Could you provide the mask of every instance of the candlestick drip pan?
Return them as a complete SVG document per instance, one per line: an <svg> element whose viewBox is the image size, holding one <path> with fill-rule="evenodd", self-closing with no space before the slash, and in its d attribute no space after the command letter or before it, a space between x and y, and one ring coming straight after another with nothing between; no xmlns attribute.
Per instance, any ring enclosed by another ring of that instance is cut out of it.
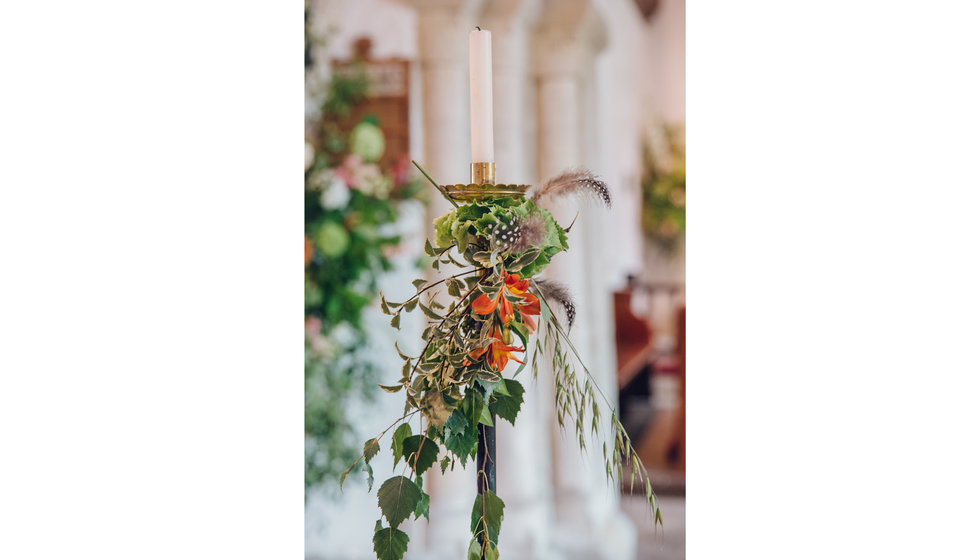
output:
<svg viewBox="0 0 980 560"><path fill-rule="evenodd" d="M480 185L470 184L443 185L442 187L449 196L456 200L474 200L484 198L499 198L503 197L522 198L530 185L502 184L490 184Z"/></svg>

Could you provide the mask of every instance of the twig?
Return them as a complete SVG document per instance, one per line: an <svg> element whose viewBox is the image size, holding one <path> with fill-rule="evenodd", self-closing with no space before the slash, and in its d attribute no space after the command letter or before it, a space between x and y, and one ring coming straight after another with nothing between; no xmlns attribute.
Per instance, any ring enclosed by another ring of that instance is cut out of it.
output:
<svg viewBox="0 0 980 560"><path fill-rule="evenodd" d="M448 194L441 186L437 184L415 160L412 160L412 162L416 167L425 177L432 185L436 187L439 192L443 195L445 199L449 201L454 207L459 208L459 206Z"/></svg>
<svg viewBox="0 0 980 560"><path fill-rule="evenodd" d="M449 279L455 278L488 269L484 268L475 268L472 270L466 271L462 273L444 278L438 281L431 284L427 285L422 288L415 294L408 299L405 303L409 302L419 296L426 291L436 286L445 282Z"/></svg>
<svg viewBox="0 0 980 560"><path fill-rule="evenodd" d="M402 421L419 412L419 408L411 412L404 415L396 420L378 435L374 439L378 440L385 435L384 434L398 423ZM364 457L364 453L362 453L347 469L344 474L345 475L351 471Z"/></svg>
<svg viewBox="0 0 980 560"><path fill-rule="evenodd" d="M410 382L431 344L435 340L439 330L458 308L460 304L468 298L476 289L489 273L489 269L478 282L465 294L458 300L454 304L447 312L447 313L436 329L436 331L427 342L409 376L409 382Z"/></svg>

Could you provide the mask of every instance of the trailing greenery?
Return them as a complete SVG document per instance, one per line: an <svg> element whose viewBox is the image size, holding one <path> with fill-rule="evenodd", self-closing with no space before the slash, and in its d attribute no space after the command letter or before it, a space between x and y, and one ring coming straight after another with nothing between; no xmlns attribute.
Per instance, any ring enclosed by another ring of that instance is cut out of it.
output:
<svg viewBox="0 0 980 560"><path fill-rule="evenodd" d="M380 452L380 439L393 429L391 449L396 469L401 462L403 472L383 482L377 492L382 517L375 526L374 547L380 560L400 559L407 549L408 536L397 528L408 518L428 517L429 497L423 490L422 475L437 465L441 473L477 458L480 425L493 426L496 417L515 424L524 400L525 387L516 379L528 365L518 357L534 344L531 361L535 379L540 366L539 354L551 351L559 423L574 422L579 445L585 450L587 437L602 438L607 477L615 481L614 472L622 476L624 460L634 465L630 477L642 479L658 523L661 519L647 475L629 439L610 405L606 410L611 419L607 429L597 398L605 399L568 339L567 332L547 301L563 305L569 325L574 317L574 306L551 283L530 278L545 267L555 254L568 249L566 233L549 213L530 199L496 198L464 203L435 221L435 245L427 239L424 249L435 270L449 264L464 270L439 281L414 280L415 294L400 303L381 298L381 311L392 317L391 326L399 329L403 313L420 312L427 322L422 334L424 345L419 355L406 354L396 344L394 348L403 362L400 377L390 385L379 385L386 393L405 392L404 414L376 437L364 442L363 453L340 478L341 487L348 473L360 464L367 473L369 490L373 485L372 461ZM506 504L488 488L477 495L472 509L469 559L495 559ZM608 192L603 185L587 189L608 199ZM512 361L519 365L508 378L503 375ZM478 465L478 476L485 477L486 465ZM572 194L583 189L565 189ZM569 358L569 349L578 363ZM412 419L419 420L415 430Z"/></svg>

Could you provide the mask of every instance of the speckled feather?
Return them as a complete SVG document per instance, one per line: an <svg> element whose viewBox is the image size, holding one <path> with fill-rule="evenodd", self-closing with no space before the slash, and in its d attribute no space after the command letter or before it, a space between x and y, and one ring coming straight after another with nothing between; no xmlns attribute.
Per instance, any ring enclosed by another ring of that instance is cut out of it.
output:
<svg viewBox="0 0 980 560"><path fill-rule="evenodd" d="M564 172L550 179L541 186L532 186L526 193L526 197L536 203L546 199L572 195L584 198L594 196L601 200L607 208L611 207L611 197L607 185L588 169L572 169Z"/></svg>
<svg viewBox="0 0 980 560"><path fill-rule="evenodd" d="M567 286L559 282L541 278L535 278L534 281L540 291L540 295L551 303L558 303L564 308L569 329L572 327L576 314L576 309L570 293Z"/></svg>
<svg viewBox="0 0 980 560"><path fill-rule="evenodd" d="M513 253L521 253L539 246L545 241L547 230L547 226L544 218L539 214L535 213L526 218L515 223L512 236L506 247L507 251Z"/></svg>

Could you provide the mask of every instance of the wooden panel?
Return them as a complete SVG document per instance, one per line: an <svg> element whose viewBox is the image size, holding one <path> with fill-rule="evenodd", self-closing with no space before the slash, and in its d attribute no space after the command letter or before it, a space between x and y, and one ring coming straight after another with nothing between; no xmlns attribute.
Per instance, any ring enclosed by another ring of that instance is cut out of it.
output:
<svg viewBox="0 0 980 560"><path fill-rule="evenodd" d="M338 75L366 73L369 83L368 99L353 107L349 116L338 124L343 131L348 132L366 116L375 116L385 136L385 151L380 161L381 167L386 170L390 170L400 158L408 157L410 145L409 97L410 89L410 64L408 60L395 58L379 60L370 58L370 41L364 38L356 40L354 46L355 56L353 60L334 60L332 64L333 72Z"/></svg>

